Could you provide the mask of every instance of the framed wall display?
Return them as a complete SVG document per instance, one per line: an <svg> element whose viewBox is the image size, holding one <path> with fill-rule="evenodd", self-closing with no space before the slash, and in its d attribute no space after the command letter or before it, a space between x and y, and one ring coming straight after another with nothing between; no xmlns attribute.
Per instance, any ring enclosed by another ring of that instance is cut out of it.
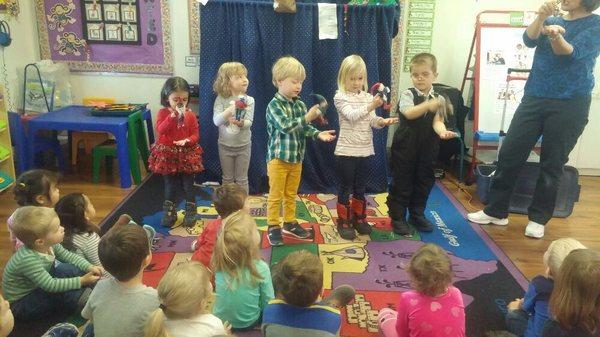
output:
<svg viewBox="0 0 600 337"><path fill-rule="evenodd" d="M173 73L170 14L168 0L35 0L40 49L42 58L67 63L71 71L135 73L160 74L168 75Z"/></svg>
<svg viewBox="0 0 600 337"><path fill-rule="evenodd" d="M188 0L188 12L189 30L190 50L190 54L195 55L200 55L200 22L199 9L200 3L196 0Z"/></svg>

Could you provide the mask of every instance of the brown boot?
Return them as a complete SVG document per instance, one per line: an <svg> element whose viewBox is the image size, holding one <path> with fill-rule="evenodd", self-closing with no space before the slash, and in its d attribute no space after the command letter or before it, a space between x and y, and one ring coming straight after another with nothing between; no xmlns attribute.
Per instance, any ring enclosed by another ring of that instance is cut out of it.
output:
<svg viewBox="0 0 600 337"><path fill-rule="evenodd" d="M351 201L352 217L352 224L353 226L359 234L366 235L370 234L372 232L372 228L366 220L366 201L354 198L353 197Z"/></svg>
<svg viewBox="0 0 600 337"><path fill-rule="evenodd" d="M349 210L349 205L346 205L338 203L337 206L337 212L338 216L337 225L337 229L340 236L341 237L346 240L352 240L356 238L356 234L349 218L350 213Z"/></svg>

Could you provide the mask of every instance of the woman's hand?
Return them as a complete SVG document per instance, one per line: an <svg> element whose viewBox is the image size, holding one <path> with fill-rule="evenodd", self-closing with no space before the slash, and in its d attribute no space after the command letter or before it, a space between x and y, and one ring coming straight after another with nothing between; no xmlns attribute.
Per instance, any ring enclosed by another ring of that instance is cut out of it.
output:
<svg viewBox="0 0 600 337"><path fill-rule="evenodd" d="M549 1L544 2L542 5L538 10L537 13L540 18L543 19L547 18L549 16L553 15L556 11L558 6L557 1L553 0Z"/></svg>
<svg viewBox="0 0 600 337"><path fill-rule="evenodd" d="M547 25L549 26L545 26L542 30L542 34L547 35L548 35L550 39L555 38L559 35L563 35L565 33L565 29L561 26L557 25Z"/></svg>

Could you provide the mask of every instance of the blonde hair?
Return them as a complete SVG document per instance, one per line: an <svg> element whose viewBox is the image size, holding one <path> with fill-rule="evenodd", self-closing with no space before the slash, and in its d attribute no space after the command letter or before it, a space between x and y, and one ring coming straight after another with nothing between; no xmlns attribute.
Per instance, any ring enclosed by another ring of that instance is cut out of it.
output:
<svg viewBox="0 0 600 337"><path fill-rule="evenodd" d="M13 215L13 231L16 237L24 243L29 248L33 248L36 240L44 238L49 233L51 224L54 218L58 218L57 214L53 208L38 206L24 206L17 209Z"/></svg>
<svg viewBox="0 0 600 337"><path fill-rule="evenodd" d="M416 65L430 65L433 72L437 74L437 61L436 57L432 54L428 53L419 53L411 58L409 67L412 72L412 67Z"/></svg>
<svg viewBox="0 0 600 337"><path fill-rule="evenodd" d="M218 70L217 75L213 84L213 88L214 92L223 97L229 97L232 95L231 88L231 77L235 75L247 75L247 69L242 63L236 62L226 62L221 65Z"/></svg>
<svg viewBox="0 0 600 337"><path fill-rule="evenodd" d="M563 329L570 330L577 328L584 330L587 334L592 335L598 333L600 326L600 288L597 281L600 280L600 252L589 249L575 249L564 260L555 279L555 285L550 298L549 309L553 316Z"/></svg>
<svg viewBox="0 0 600 337"><path fill-rule="evenodd" d="M255 221L244 209L234 212L223 220L221 231L218 236L213 253L211 263L214 272L222 271L230 277L230 282L229 286L233 288L237 287L238 282L248 282L254 285L258 283L262 278L255 265L255 260L259 259L259 248L253 238L257 230ZM249 273L249 279L246 279L245 274L246 269Z"/></svg>
<svg viewBox="0 0 600 337"><path fill-rule="evenodd" d="M145 328L145 337L168 337L164 322L165 318L172 319L185 319L193 317L202 312L208 312L207 306L210 301L212 294L212 287L210 281L210 272L201 263L194 261L181 263L173 268L168 270L161 280L157 288L158 295L161 306L149 315Z"/></svg>
<svg viewBox="0 0 600 337"><path fill-rule="evenodd" d="M437 245L428 243L422 246L413 254L408 271L415 290L425 295L433 297L443 294L452 281L452 267L451 260L443 249Z"/></svg>
<svg viewBox="0 0 600 337"><path fill-rule="evenodd" d="M305 67L295 58L291 56L285 56L278 59L274 64L272 68L272 81L274 86L278 88L278 84L277 82L285 79L289 77L299 78L303 81L306 77Z"/></svg>
<svg viewBox="0 0 600 337"><path fill-rule="evenodd" d="M568 256L570 252L576 249L585 249L586 247L580 242L573 238L562 238L553 241L548 247L546 251L543 256L543 261L544 265L548 267L551 276L556 276L564 259Z"/></svg>
<svg viewBox="0 0 600 337"><path fill-rule="evenodd" d="M338 89L343 92L346 92L345 83L348 77L354 74L361 73L361 71L364 75L364 84L362 89L367 92L367 70L366 65L364 61L361 56L355 54L346 57L342 62L339 69L337 81Z"/></svg>

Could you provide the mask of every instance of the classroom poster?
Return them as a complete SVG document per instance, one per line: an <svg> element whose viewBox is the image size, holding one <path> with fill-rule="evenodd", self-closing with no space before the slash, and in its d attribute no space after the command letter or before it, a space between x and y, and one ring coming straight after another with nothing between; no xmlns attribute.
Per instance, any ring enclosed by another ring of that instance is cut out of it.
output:
<svg viewBox="0 0 600 337"><path fill-rule="evenodd" d="M403 71L408 73L411 58L417 54L431 51L431 46L433 30L435 6L435 0L410 0L408 6L408 17L406 29L407 31L404 58L404 63Z"/></svg>

